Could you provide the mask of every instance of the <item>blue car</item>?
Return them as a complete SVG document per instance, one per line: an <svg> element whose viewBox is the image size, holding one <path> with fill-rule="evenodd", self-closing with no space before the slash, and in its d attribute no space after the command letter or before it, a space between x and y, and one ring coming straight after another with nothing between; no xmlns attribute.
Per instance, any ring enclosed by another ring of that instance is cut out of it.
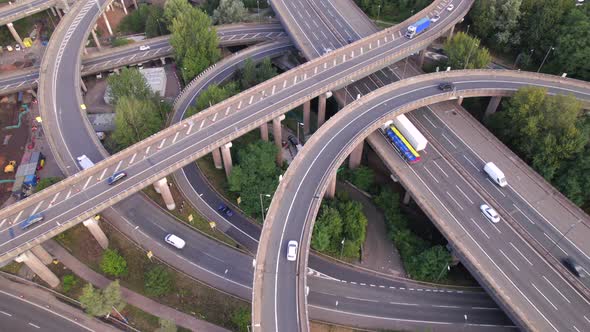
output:
<svg viewBox="0 0 590 332"><path fill-rule="evenodd" d="M229 217L233 216L233 212L228 206L223 203L220 203L217 210L223 213L228 217Z"/></svg>
<svg viewBox="0 0 590 332"><path fill-rule="evenodd" d="M123 178L127 176L127 173L123 171L121 171L114 174L107 179L107 183L110 185L111 185Z"/></svg>
<svg viewBox="0 0 590 332"><path fill-rule="evenodd" d="M21 222L19 226L23 230L34 224L43 220L44 218L43 214L41 213L36 214L32 215L22 222Z"/></svg>

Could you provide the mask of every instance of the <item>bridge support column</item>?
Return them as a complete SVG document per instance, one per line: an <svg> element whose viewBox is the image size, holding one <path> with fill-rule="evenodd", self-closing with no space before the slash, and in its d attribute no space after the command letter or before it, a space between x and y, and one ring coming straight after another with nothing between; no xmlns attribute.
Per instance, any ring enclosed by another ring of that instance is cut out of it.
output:
<svg viewBox="0 0 590 332"><path fill-rule="evenodd" d="M139 9L138 8L137 0L133 0L133 2L135 9Z"/></svg>
<svg viewBox="0 0 590 332"><path fill-rule="evenodd" d="M63 4L63 8L64 12L65 13L69 12L70 8L68 3L67 0L64 0L60 2Z"/></svg>
<svg viewBox="0 0 590 332"><path fill-rule="evenodd" d="M154 187L156 191L157 192L161 195L168 210L174 210L176 206L173 198L166 178L164 177L154 183Z"/></svg>
<svg viewBox="0 0 590 332"><path fill-rule="evenodd" d="M495 97L491 97L491 99L486 109L485 114L484 116L487 117L495 113L502 99L502 97L500 96L493 96Z"/></svg>
<svg viewBox="0 0 590 332"><path fill-rule="evenodd" d="M328 185L326 191L324 195L325 198L331 199L335 197L336 187L336 181L337 177L335 172L328 181Z"/></svg>
<svg viewBox="0 0 590 332"><path fill-rule="evenodd" d="M418 65L421 69L422 68L424 63L426 50L422 50L419 52L418 59Z"/></svg>
<svg viewBox="0 0 590 332"><path fill-rule="evenodd" d="M7 26L11 33L13 37L24 50L24 45L21 38L20 37L15 29L13 25L13 23L7 23Z"/></svg>
<svg viewBox="0 0 590 332"><path fill-rule="evenodd" d="M93 39L99 51L103 48L101 46L99 40L96 33L95 29L92 29L91 32Z"/></svg>
<svg viewBox="0 0 590 332"><path fill-rule="evenodd" d="M230 149L232 147L232 143L230 142L221 147L221 152L222 154L224 167L226 175L229 179L233 165L232 160Z"/></svg>
<svg viewBox="0 0 590 332"><path fill-rule="evenodd" d="M91 218L84 221L83 224L91 233L95 239L96 239L100 246L104 249L108 248L108 239L98 224L98 221L95 216L94 218Z"/></svg>
<svg viewBox="0 0 590 332"><path fill-rule="evenodd" d="M453 25L449 30L447 37L449 39L453 38L455 25Z"/></svg>
<svg viewBox="0 0 590 332"><path fill-rule="evenodd" d="M84 91L82 92L87 92L87 88L82 78L80 78L80 83L81 89Z"/></svg>
<svg viewBox="0 0 590 332"><path fill-rule="evenodd" d="M304 125L303 126L303 130L304 136L309 134L310 132L310 117L311 103L310 99L303 104L303 121Z"/></svg>
<svg viewBox="0 0 590 332"><path fill-rule="evenodd" d="M404 201L402 201L404 205L408 205L410 203L411 199L411 195L407 189L404 195L403 200Z"/></svg>
<svg viewBox="0 0 590 332"><path fill-rule="evenodd" d="M50 9L54 17L57 16L57 13L55 8L54 7L50 7Z"/></svg>
<svg viewBox="0 0 590 332"><path fill-rule="evenodd" d="M220 149L217 148L212 151L212 155L214 163L216 169L221 169L223 168L221 154Z"/></svg>
<svg viewBox="0 0 590 332"><path fill-rule="evenodd" d="M463 99L462 95L461 97L460 95L457 100L457 104L460 105L462 105Z"/></svg>
<svg viewBox="0 0 590 332"><path fill-rule="evenodd" d="M326 105L326 96L327 95L323 94L319 96L318 97L318 128L322 126L325 121Z"/></svg>
<svg viewBox="0 0 590 332"><path fill-rule="evenodd" d="M267 142L269 141L269 138L268 125L269 124L265 123L264 124L260 126L261 139Z"/></svg>
<svg viewBox="0 0 590 332"><path fill-rule="evenodd" d="M37 98L37 95L35 91L36 90L30 89L26 91L31 94L33 97Z"/></svg>
<svg viewBox="0 0 590 332"><path fill-rule="evenodd" d="M38 276L53 288L57 287L59 284L59 278L36 256L30 251L26 251L15 258L15 262L24 263Z"/></svg>
<svg viewBox="0 0 590 332"><path fill-rule="evenodd" d="M349 157L349 168L351 169L355 169L359 167L361 162L362 155L363 153L364 141L362 141L362 142L358 144L352 152Z"/></svg>
<svg viewBox="0 0 590 332"><path fill-rule="evenodd" d="M60 19L63 17L62 12L61 14L60 8L57 8L56 6L55 10L57 13Z"/></svg>
<svg viewBox="0 0 590 332"><path fill-rule="evenodd" d="M43 245L39 245L32 248L31 247L31 252L37 257L39 258L42 263L46 265L52 263L53 261L53 257L41 246Z"/></svg>
<svg viewBox="0 0 590 332"><path fill-rule="evenodd" d="M163 65L167 64L166 63L165 57L161 57L160 60L162 64Z"/></svg>
<svg viewBox="0 0 590 332"><path fill-rule="evenodd" d="M125 2L124 0L121 0L121 2L123 9L125 15L129 14L128 13Z"/></svg>
<svg viewBox="0 0 590 332"><path fill-rule="evenodd" d="M285 119L285 114L273 119L273 138L278 151L276 158L276 161L279 166L281 166L283 162L282 147L282 138L281 121Z"/></svg>
<svg viewBox="0 0 590 332"><path fill-rule="evenodd" d="M105 22L105 24L108 30L110 35L112 36L113 34L113 32L107 17L105 12L104 11L102 15Z"/></svg>

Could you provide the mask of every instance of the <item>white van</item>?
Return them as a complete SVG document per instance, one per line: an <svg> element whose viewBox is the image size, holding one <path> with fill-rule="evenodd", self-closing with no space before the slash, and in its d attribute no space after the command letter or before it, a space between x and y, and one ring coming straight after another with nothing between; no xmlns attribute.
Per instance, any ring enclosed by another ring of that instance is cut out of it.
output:
<svg viewBox="0 0 590 332"><path fill-rule="evenodd" d="M84 155L77 157L77 159L78 163L83 170L90 168L95 165L94 164L86 155L85 155Z"/></svg>
<svg viewBox="0 0 590 332"><path fill-rule="evenodd" d="M504 174L493 162L489 162L484 165L484 170L492 180L496 183L501 187L505 187L507 184L507 182Z"/></svg>

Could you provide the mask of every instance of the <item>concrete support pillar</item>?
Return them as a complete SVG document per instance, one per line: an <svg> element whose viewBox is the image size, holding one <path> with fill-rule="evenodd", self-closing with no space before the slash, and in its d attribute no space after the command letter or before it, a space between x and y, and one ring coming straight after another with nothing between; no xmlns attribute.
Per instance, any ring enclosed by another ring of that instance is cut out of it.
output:
<svg viewBox="0 0 590 332"><path fill-rule="evenodd" d="M125 2L124 0L121 0L121 2L123 9L125 15L129 14L128 13Z"/></svg>
<svg viewBox="0 0 590 332"><path fill-rule="evenodd" d="M31 248L31 252L37 257L39 258L42 263L46 265L52 263L53 261L53 257L41 246L43 245L38 245L38 246Z"/></svg>
<svg viewBox="0 0 590 332"><path fill-rule="evenodd" d="M166 178L163 178L154 183L154 187L158 187L160 193L168 210L174 210L176 206L173 198Z"/></svg>
<svg viewBox="0 0 590 332"><path fill-rule="evenodd" d="M96 33L95 29L92 29L91 32L93 39L96 45L99 50L99 52L102 48L100 44L99 40Z"/></svg>
<svg viewBox="0 0 590 332"><path fill-rule="evenodd" d="M60 19L63 17L63 16L60 9L59 8L55 8L56 11Z"/></svg>
<svg viewBox="0 0 590 332"><path fill-rule="evenodd" d="M285 114L273 119L273 135L275 144L278 148L278 152L276 157L276 161L279 166L281 166L283 162L282 147L282 136L281 121L285 119Z"/></svg>
<svg viewBox="0 0 590 332"><path fill-rule="evenodd" d="M406 191L403 198L403 203L404 205L408 205L409 204L411 199L411 195L410 195L409 191Z"/></svg>
<svg viewBox="0 0 590 332"><path fill-rule="evenodd" d="M83 51L84 55L88 55L88 52L86 48L84 46Z"/></svg>
<svg viewBox="0 0 590 332"><path fill-rule="evenodd" d="M328 185L326 191L324 195L325 198L327 198L331 199L335 197L336 187L336 173L334 173L328 181Z"/></svg>
<svg viewBox="0 0 590 332"><path fill-rule="evenodd" d="M310 99L303 104L303 128L304 136L309 134L310 132L310 117L311 103Z"/></svg>
<svg viewBox="0 0 590 332"><path fill-rule="evenodd" d="M268 142L269 140L268 125L269 124L265 123L264 124L260 126L261 138L263 140Z"/></svg>
<svg viewBox="0 0 590 332"><path fill-rule="evenodd" d="M98 221L94 218L90 218L83 222L84 226L90 231L93 236L97 241L102 248L105 249L108 247L108 239L98 224Z"/></svg>
<svg viewBox="0 0 590 332"><path fill-rule="evenodd" d="M63 8L64 12L65 13L69 12L70 7L67 0L62 0L61 3L63 4Z"/></svg>
<svg viewBox="0 0 590 332"><path fill-rule="evenodd" d="M318 128L322 126L325 121L326 105L326 96L327 95L323 94L318 97Z"/></svg>
<svg viewBox="0 0 590 332"><path fill-rule="evenodd" d="M34 273L48 284L53 288L57 287L59 284L59 278L45 265L44 265L42 261L30 251L26 251L14 259L20 263L25 263Z"/></svg>
<svg viewBox="0 0 590 332"><path fill-rule="evenodd" d="M461 96L459 96L457 100L457 104L459 105L463 105L462 104L464 98Z"/></svg>
<svg viewBox="0 0 590 332"><path fill-rule="evenodd" d="M57 13L55 8L54 7L50 7L51 13L52 11L53 16L57 16Z"/></svg>
<svg viewBox="0 0 590 332"><path fill-rule="evenodd" d="M120 69L118 68L113 69L113 70L118 76L120 73Z"/></svg>
<svg viewBox="0 0 590 332"><path fill-rule="evenodd" d="M486 109L485 114L484 116L487 117L495 113L501 101L502 97L500 96L493 96L495 97L491 97L491 99Z"/></svg>
<svg viewBox="0 0 590 332"><path fill-rule="evenodd" d="M424 63L426 50L422 50L419 52L418 59L418 65L421 69L422 68Z"/></svg>
<svg viewBox="0 0 590 332"><path fill-rule="evenodd" d="M215 148L212 152L213 159L214 163L216 169L221 169L223 168L221 155L220 150L220 149Z"/></svg>
<svg viewBox="0 0 590 332"><path fill-rule="evenodd" d="M133 0L133 2L135 9L139 9L138 8L137 0Z"/></svg>
<svg viewBox="0 0 590 332"><path fill-rule="evenodd" d="M355 169L359 167L360 166L363 150L364 145L364 141L359 144L355 148L351 153L349 157L349 168L351 169Z"/></svg>
<svg viewBox="0 0 590 332"><path fill-rule="evenodd" d="M232 168L233 164L232 163L232 159L230 149L232 147L232 143L230 142L221 147L221 151L223 160L224 167L226 175L229 178Z"/></svg>
<svg viewBox="0 0 590 332"><path fill-rule="evenodd" d="M13 37L24 50L24 45L21 38L20 37L15 29L13 25L13 23L7 23L7 26L11 33Z"/></svg>
<svg viewBox="0 0 590 332"><path fill-rule="evenodd" d="M82 78L80 78L80 83L81 89L84 91L82 92L87 92L87 88Z"/></svg>
<svg viewBox="0 0 590 332"><path fill-rule="evenodd" d="M163 65L167 64L166 63L165 57L161 57L160 59L162 64Z"/></svg>
<svg viewBox="0 0 590 332"><path fill-rule="evenodd" d="M455 25L453 25L449 30L447 37L449 39L451 39L453 37Z"/></svg>
<svg viewBox="0 0 590 332"><path fill-rule="evenodd" d="M27 92L31 94L33 97L37 98L37 95L35 90L31 89L27 90Z"/></svg>
<svg viewBox="0 0 590 332"><path fill-rule="evenodd" d="M110 35L112 36L113 35L113 31L112 30L109 22L105 12L104 11L102 15L105 22L105 23Z"/></svg>

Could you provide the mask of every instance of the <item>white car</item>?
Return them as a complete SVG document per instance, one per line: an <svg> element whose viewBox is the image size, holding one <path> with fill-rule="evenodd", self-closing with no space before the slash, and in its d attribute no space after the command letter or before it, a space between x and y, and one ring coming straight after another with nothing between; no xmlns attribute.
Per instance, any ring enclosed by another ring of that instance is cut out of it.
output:
<svg viewBox="0 0 590 332"><path fill-rule="evenodd" d="M12 52L13 50L12 46L8 45L6 47L7 51Z"/></svg>
<svg viewBox="0 0 590 332"><path fill-rule="evenodd" d="M145 51L150 50L150 46L148 45L143 45L139 47L140 52L141 51Z"/></svg>
<svg viewBox="0 0 590 332"><path fill-rule="evenodd" d="M290 261L295 261L296 259L298 247L298 242L293 240L292 240L288 242L287 251L287 260Z"/></svg>
<svg viewBox="0 0 590 332"><path fill-rule="evenodd" d="M452 11L454 9L454 5L452 4L451 4L446 8L448 12L449 11Z"/></svg>
<svg viewBox="0 0 590 332"><path fill-rule="evenodd" d="M431 23L436 23L440 18L440 14L439 16L438 14L434 16L430 19Z"/></svg>
<svg viewBox="0 0 590 332"><path fill-rule="evenodd" d="M480 209L483 215L489 220L494 223L498 223L500 221L500 217L498 213L492 208L490 207L486 204L481 204Z"/></svg>
<svg viewBox="0 0 590 332"><path fill-rule="evenodd" d="M328 48L324 47L323 51L324 53L322 54L327 54L333 51L331 48Z"/></svg>
<svg viewBox="0 0 590 332"><path fill-rule="evenodd" d="M185 241L177 236L173 234L168 234L164 239L167 243L179 249L182 249L185 245Z"/></svg>
<svg viewBox="0 0 590 332"><path fill-rule="evenodd" d="M21 51L21 47L20 44L16 44L14 48L15 48L15 51Z"/></svg>

